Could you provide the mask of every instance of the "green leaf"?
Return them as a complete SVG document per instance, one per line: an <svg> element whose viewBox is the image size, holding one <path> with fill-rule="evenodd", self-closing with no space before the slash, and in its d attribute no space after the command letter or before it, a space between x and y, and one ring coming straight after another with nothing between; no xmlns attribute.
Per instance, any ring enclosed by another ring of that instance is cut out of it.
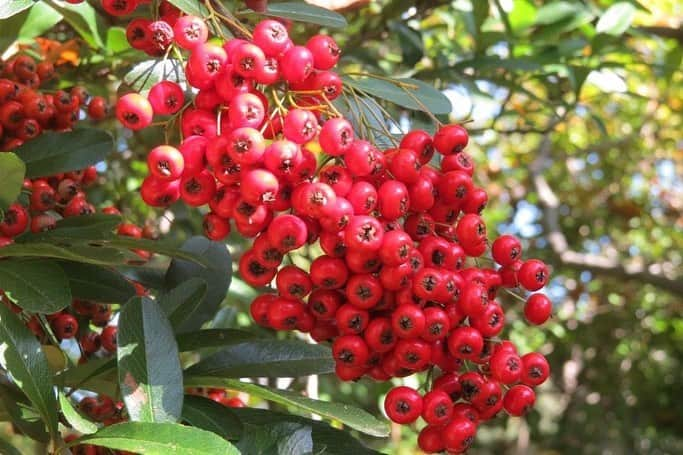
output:
<svg viewBox="0 0 683 455"><path fill-rule="evenodd" d="M380 148L390 148L394 146L392 139L385 131L389 131L393 127L399 127L391 118L386 118L379 104L372 98L362 95L345 96L334 101L335 105L340 111L352 124L357 135L370 141Z"/></svg>
<svg viewBox="0 0 683 455"><path fill-rule="evenodd" d="M16 14L9 18L5 19L0 19L2 21L3 33L0 34L0 54L2 53L17 40L20 32L28 17L30 10L25 10L17 14ZM3 6L0 3L0 10Z"/></svg>
<svg viewBox="0 0 683 455"><path fill-rule="evenodd" d="M206 17L210 14L208 10L202 1L194 0L168 0L170 3L178 8L182 11L190 15L194 15L200 17Z"/></svg>
<svg viewBox="0 0 683 455"><path fill-rule="evenodd" d="M167 316L173 328L176 329L186 320L191 316L200 305L208 292L208 284L204 279L198 278L191 278L172 289L158 298L158 302L164 312Z"/></svg>
<svg viewBox="0 0 683 455"><path fill-rule="evenodd" d="M100 24L102 20L97 12L91 5L86 2L75 4L70 4L65 2L58 4L53 1L47 1L50 5L63 16L65 21L69 23L78 34L92 47L96 49L104 48L104 44L100 32Z"/></svg>
<svg viewBox="0 0 683 455"><path fill-rule="evenodd" d="M23 433L35 441L48 442L50 437L46 430L45 423L39 414L33 407L25 395L15 388L4 384L0 384L0 400L12 423Z"/></svg>
<svg viewBox="0 0 683 455"><path fill-rule="evenodd" d="M57 426L58 422L56 409L57 405L49 368L46 357L35 337L18 317L6 305L0 305L0 364L6 370L11 372L14 382L26 395L38 411L46 425L50 434L54 437L58 436Z"/></svg>
<svg viewBox="0 0 683 455"><path fill-rule="evenodd" d="M112 136L103 130L87 128L83 128L68 132L58 132L48 131L34 139L25 143L16 150L17 155L26 163L27 177L32 178L46 176L82 169L101 161L113 150L114 146Z"/></svg>
<svg viewBox="0 0 683 455"><path fill-rule="evenodd" d="M285 2L283 3L272 3L268 5L267 10L264 15L284 18L296 21L314 24L334 28L343 28L348 26L346 19L338 13L321 7L300 2Z"/></svg>
<svg viewBox="0 0 683 455"><path fill-rule="evenodd" d="M18 37L20 41L27 42L51 29L55 25L62 20L63 16L53 8L42 2L38 2L32 8L27 11L28 15L19 32Z"/></svg>
<svg viewBox="0 0 683 455"><path fill-rule="evenodd" d="M227 292L231 282L232 260L225 244L211 241L203 237L195 236L186 241L181 249L195 256L201 257L208 266L203 267L180 258L176 255L168 268L165 279L167 289L171 289L191 278L196 277L201 278L208 283L209 289L200 305L194 312L192 316L179 327L180 332L196 330L205 322L211 319L216 313Z"/></svg>
<svg viewBox="0 0 683 455"><path fill-rule="evenodd" d="M123 82L122 87L118 90L133 91L146 95L151 87L162 80L167 80L179 83L185 83L184 69L178 60L172 59L163 60L153 59L136 64L123 78Z"/></svg>
<svg viewBox="0 0 683 455"><path fill-rule="evenodd" d="M603 33L614 36L620 36L628 29L635 15L636 9L633 5L627 2L617 2L608 8L601 16L596 26L596 31L599 33Z"/></svg>
<svg viewBox="0 0 683 455"><path fill-rule="evenodd" d="M70 447L77 444L90 444L120 450L125 450L146 455L208 455L212 454L229 455L240 455L237 449L218 435L211 432L178 424L169 423L127 422L101 428L96 434L83 437L70 443Z"/></svg>
<svg viewBox="0 0 683 455"><path fill-rule="evenodd" d="M83 416L76 410L68 397L67 398L61 390L58 397L61 411L63 414L67 422L77 431L84 434L92 434L98 431L98 426Z"/></svg>
<svg viewBox="0 0 683 455"><path fill-rule="evenodd" d="M239 418L244 425L255 426L270 426L281 422L297 423L312 428L313 448L313 453L331 455L375 455L379 452L368 449L348 432L334 428L326 423L299 416L260 409L250 408L232 408L228 411Z"/></svg>
<svg viewBox="0 0 683 455"><path fill-rule="evenodd" d="M581 4L563 1L557 1L548 3L538 9L536 15L536 24L549 25L572 17L585 9Z"/></svg>
<svg viewBox="0 0 683 455"><path fill-rule="evenodd" d="M514 0L512 9L508 14L508 20L513 31L517 33L527 29L532 25L533 25L536 17L536 8L531 0Z"/></svg>
<svg viewBox="0 0 683 455"><path fill-rule="evenodd" d="M33 234L32 232L21 237L21 242L30 241L41 241L58 239L83 241L85 239L105 239L114 237L114 231L121 222L121 217L116 215L98 214L80 215L79 216L67 217L57 221L55 229L46 232Z"/></svg>
<svg viewBox="0 0 683 455"><path fill-rule="evenodd" d="M136 295L136 290L132 283L126 279L119 273L111 269L95 265L75 262L71 261L60 261L59 264L66 274L68 278L73 298L96 301L104 303L122 303L127 301Z"/></svg>
<svg viewBox="0 0 683 455"><path fill-rule="evenodd" d="M122 52L132 48L131 47L126 37L126 32L124 28L120 27L111 27L107 29L106 43L106 47L108 51L114 54Z"/></svg>
<svg viewBox="0 0 683 455"><path fill-rule="evenodd" d="M11 0L7 1L0 2L0 19L6 19L27 9L34 5L35 2L32 0Z"/></svg>
<svg viewBox="0 0 683 455"><path fill-rule="evenodd" d="M91 359L86 363L77 365L60 372L55 377L55 382L63 387L75 388L94 391L112 396L116 395L118 392L116 385L116 360L112 358L104 358L100 359Z"/></svg>
<svg viewBox="0 0 683 455"><path fill-rule="evenodd" d="M187 375L230 377L234 378L245 377L298 377L307 375L328 373L334 371L334 362L329 348L323 345L311 344L295 340L256 340L228 346L195 364L186 371Z"/></svg>
<svg viewBox="0 0 683 455"><path fill-rule="evenodd" d="M182 420L195 427L210 431L226 439L234 440L239 438L242 433L242 425L240 421L227 407L207 398L191 395L186 395L184 399L182 414Z"/></svg>
<svg viewBox="0 0 683 455"><path fill-rule="evenodd" d="M408 78L393 79L392 81L385 80L369 77L362 79L354 79L344 76L343 78L344 83L375 97L380 98L410 109L424 111L428 111L434 114L448 114L453 110L449 99L442 93L433 87L419 80Z"/></svg>
<svg viewBox="0 0 683 455"><path fill-rule="evenodd" d="M0 209L6 209L16 200L21 191L24 177L26 169L24 163L13 153L0 153Z"/></svg>
<svg viewBox="0 0 683 455"><path fill-rule="evenodd" d="M35 260L13 259L0 261L0 289L5 290L16 304L27 311L48 314L57 312L71 304L72 297L67 276L62 269L56 262L48 260Z"/></svg>
<svg viewBox="0 0 683 455"><path fill-rule="evenodd" d="M484 22L487 18L489 14L489 0L484 0L476 1L476 0L472 2L473 10L472 12L477 32L480 33L482 26Z"/></svg>
<svg viewBox="0 0 683 455"><path fill-rule="evenodd" d="M188 375L185 379L185 387L220 387L243 391L252 395L287 406L291 406L308 413L314 413L333 420L337 420L344 424L365 434L380 437L386 437L389 433L388 425L365 411L346 404L334 403L311 399L288 391L270 388L240 381L235 379L230 379L214 377L201 377Z"/></svg>
<svg viewBox="0 0 683 455"><path fill-rule="evenodd" d="M186 251L184 246L179 248L175 243L159 240L153 240L141 238L140 239L122 236L116 236L107 240L89 242L94 244L98 243L100 244L117 248L145 250L151 252L161 254L186 261L197 267L200 270L204 270L212 265L210 258L203 257L201 253L190 251Z"/></svg>
<svg viewBox="0 0 683 455"><path fill-rule="evenodd" d="M101 265L116 265L125 263L125 257L123 253L117 249L98 246L80 245L57 245L49 243L15 243L4 247L0 251L0 257L34 257L62 259Z"/></svg>
<svg viewBox="0 0 683 455"><path fill-rule="evenodd" d="M313 453L312 427L300 423L290 422L279 422L265 426L259 426L245 425L244 437L236 444L242 453L247 453L251 455L267 455L274 454L278 455L301 454L308 454Z"/></svg>
<svg viewBox="0 0 683 455"><path fill-rule="evenodd" d="M3 438L0 438L0 453L2 453L6 455L21 455L21 452Z"/></svg>
<svg viewBox="0 0 683 455"><path fill-rule="evenodd" d="M153 422L162 422L177 421L181 416L183 396L183 382L178 350L171 325L156 301L144 297L135 297L126 303L120 311L117 338L118 348L117 352L119 383L127 409L132 421Z"/></svg>
<svg viewBox="0 0 683 455"><path fill-rule="evenodd" d="M390 24L390 28L396 33L402 53L403 59L402 63L412 67L421 60L424 54L424 47L421 33L409 27L401 22L395 21Z"/></svg>
<svg viewBox="0 0 683 455"><path fill-rule="evenodd" d="M188 332L177 335L177 339L178 347L180 352L194 351L199 349L221 347L233 344L237 344L249 340L255 339L257 335L242 330L234 329L207 329L190 332Z"/></svg>

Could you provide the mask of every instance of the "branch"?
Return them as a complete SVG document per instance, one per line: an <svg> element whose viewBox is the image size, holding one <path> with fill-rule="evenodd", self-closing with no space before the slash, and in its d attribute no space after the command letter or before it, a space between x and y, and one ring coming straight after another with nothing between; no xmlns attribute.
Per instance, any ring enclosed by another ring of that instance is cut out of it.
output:
<svg viewBox="0 0 683 455"><path fill-rule="evenodd" d="M667 268L674 269L664 264L645 264L641 261L633 261L626 263L619 258L600 254L584 253L572 250L569 245L560 225L560 200L550 186L542 172L550 160L551 144L550 137L546 133L537 151L537 159L529 166L534 186L538 195L540 205L544 212L543 221L547 230L547 237L553 254L560 265L577 270L586 270L596 274L610 276L624 280L634 280L655 286L683 297L683 280L667 272Z"/></svg>
<svg viewBox="0 0 683 455"><path fill-rule="evenodd" d="M666 38L676 39L679 43L683 44L683 28L673 28L661 26L643 26L639 27L636 27L635 30Z"/></svg>

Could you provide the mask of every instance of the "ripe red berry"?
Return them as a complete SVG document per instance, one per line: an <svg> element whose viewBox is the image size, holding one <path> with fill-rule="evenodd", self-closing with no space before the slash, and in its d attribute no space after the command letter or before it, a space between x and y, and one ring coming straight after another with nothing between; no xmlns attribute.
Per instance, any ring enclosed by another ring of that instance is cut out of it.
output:
<svg viewBox="0 0 683 455"><path fill-rule="evenodd" d="M177 113L183 107L184 101L184 94L182 89L177 83L170 81L162 81L152 86L148 95L148 99L155 113L161 115L171 115Z"/></svg>
<svg viewBox="0 0 683 455"><path fill-rule="evenodd" d="M535 404L535 392L529 387L525 385L519 384L510 388L505 395L503 401L504 410L513 416L522 416Z"/></svg>
<svg viewBox="0 0 683 455"><path fill-rule="evenodd" d="M520 267L518 275L520 284L526 289L530 291L535 291L541 289L547 283L549 276L548 268L544 262L536 259L531 259L524 262Z"/></svg>
<svg viewBox="0 0 683 455"><path fill-rule="evenodd" d="M435 134L433 144L436 150L443 155L449 155L461 152L467 145L469 137L465 128L459 125L454 124L441 127Z"/></svg>
<svg viewBox="0 0 683 455"><path fill-rule="evenodd" d="M552 303L548 297L539 293L529 296L524 307L524 315L527 321L535 325L540 325L548 320L552 312Z"/></svg>
<svg viewBox="0 0 683 455"><path fill-rule="evenodd" d="M384 408L387 415L392 421L401 424L406 424L414 422L421 414L423 407L423 399L417 391L411 388L404 386L399 386L390 390L385 399L384 404Z"/></svg>
<svg viewBox="0 0 683 455"><path fill-rule="evenodd" d="M61 313L58 317L54 319L51 323L52 328L57 338L62 339L68 339L72 338L77 335L79 325L77 319L73 316L67 313Z"/></svg>
<svg viewBox="0 0 683 455"><path fill-rule="evenodd" d="M468 419L463 417L459 417L453 419L443 430L442 438L446 449L449 451L456 453L463 453L467 451L473 443L477 430L477 425Z"/></svg>
<svg viewBox="0 0 683 455"><path fill-rule="evenodd" d="M543 383L548 377L550 373L550 367L545 357L539 353L531 352L521 357L522 365L522 371L520 379L521 382L529 386L534 387Z"/></svg>
<svg viewBox="0 0 683 455"><path fill-rule="evenodd" d="M116 107L116 116L122 125L133 130L140 130L149 126L152 121L153 113L153 109L149 101L142 96L136 93L129 93L118 99Z"/></svg>
<svg viewBox="0 0 683 455"><path fill-rule="evenodd" d="M423 406L422 417L429 425L442 425L448 423L451 419L453 411L453 403L448 393L437 388L436 390L432 390L425 394L423 398Z"/></svg>

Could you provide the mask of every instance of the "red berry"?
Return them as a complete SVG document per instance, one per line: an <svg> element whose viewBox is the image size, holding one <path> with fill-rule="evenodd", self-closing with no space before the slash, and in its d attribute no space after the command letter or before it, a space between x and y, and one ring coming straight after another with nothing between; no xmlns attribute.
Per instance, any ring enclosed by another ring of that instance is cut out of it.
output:
<svg viewBox="0 0 683 455"><path fill-rule="evenodd" d="M423 399L417 391L411 388L404 386L399 386L390 390L385 399L384 404L384 408L387 415L392 421L401 424L408 424L414 422L421 414L423 407Z"/></svg>
<svg viewBox="0 0 683 455"><path fill-rule="evenodd" d="M519 384L510 388L505 395L503 401L503 405L506 411L509 414L513 416L522 416L535 404L535 392L529 387L525 385Z"/></svg>

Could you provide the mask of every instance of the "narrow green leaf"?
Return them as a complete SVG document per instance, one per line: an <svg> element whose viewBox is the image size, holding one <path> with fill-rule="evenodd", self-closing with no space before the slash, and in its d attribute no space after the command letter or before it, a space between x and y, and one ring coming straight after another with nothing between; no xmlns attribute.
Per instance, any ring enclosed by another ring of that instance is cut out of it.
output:
<svg viewBox="0 0 683 455"><path fill-rule="evenodd" d="M478 35L481 31L482 25L487 18L489 14L489 9L490 5L488 0L484 0L476 1L476 0L472 2L473 4L473 10L472 12L476 28Z"/></svg>
<svg viewBox="0 0 683 455"><path fill-rule="evenodd" d="M131 49L131 47L126 37L126 32L124 28L120 27L111 27L107 29L106 43L106 47L108 51L114 54L122 52L126 50Z"/></svg>
<svg viewBox="0 0 683 455"><path fill-rule="evenodd" d="M237 443L238 449L243 453L247 453L251 455L271 455L308 454L313 453L313 445L312 430L311 426L293 422L279 422L265 426L259 426L245 425L244 437Z"/></svg>
<svg viewBox="0 0 683 455"><path fill-rule="evenodd" d="M21 190L26 169L22 160L17 157L14 153L0 153L0 209L6 209L16 200Z"/></svg>
<svg viewBox="0 0 683 455"><path fill-rule="evenodd" d="M196 0L169 0L169 4L170 3L189 15L193 15L201 17L207 17L210 13L202 1Z"/></svg>
<svg viewBox="0 0 683 455"><path fill-rule="evenodd" d="M48 314L57 312L71 304L72 297L67 276L62 269L56 262L48 260L34 260L13 259L0 261L0 289L5 290L16 304L27 311Z"/></svg>
<svg viewBox="0 0 683 455"><path fill-rule="evenodd" d="M203 257L202 253L186 250L184 246L179 248L175 243L159 240L153 240L141 238L140 239L122 236L116 236L110 239L99 241L95 241L90 243L103 245L119 248L144 250L168 256L182 260L187 261L201 270L211 267L211 258Z"/></svg>
<svg viewBox="0 0 683 455"><path fill-rule="evenodd" d="M348 26L346 19L340 14L335 12L318 6L307 4L303 2L285 2L283 3L273 3L268 5L267 10L264 15L284 18L296 21L314 24L334 28L343 28Z"/></svg>
<svg viewBox="0 0 683 455"><path fill-rule="evenodd" d="M312 428L313 448L312 453L331 455L378 455L378 452L367 448L347 431L334 428L326 423L299 416L272 411L246 407L248 408L229 408L230 413L234 415L245 425L252 427L264 426L268 427L274 424L285 422L301 424Z"/></svg>
<svg viewBox="0 0 683 455"><path fill-rule="evenodd" d="M54 437L58 436L57 426L58 424L56 399L51 379L51 375L46 357L35 337L17 316L6 305L0 305L0 364L6 370L11 372L15 383L26 395L38 411L46 425L50 434Z"/></svg>
<svg viewBox="0 0 683 455"><path fill-rule="evenodd" d="M134 91L146 95L151 87L155 84L163 80L167 80L179 83L185 83L184 69L178 60L172 59L161 60L157 59L153 59L136 64L123 78L123 82L122 87L127 91Z"/></svg>
<svg viewBox="0 0 683 455"><path fill-rule="evenodd" d="M25 395L13 387L8 385L0 384L0 402L2 402L4 409L8 415L10 421L24 434L34 440L42 442L48 442L50 438L47 432L45 423L40 414L33 408Z"/></svg>
<svg viewBox="0 0 683 455"><path fill-rule="evenodd" d="M401 48L403 59L402 63L412 67L413 66L422 59L424 52L424 47L421 33L396 20L390 24L391 29L395 32Z"/></svg>
<svg viewBox="0 0 683 455"><path fill-rule="evenodd" d="M362 79L354 79L345 76L343 79L344 83L375 97L380 98L410 109L424 111L428 111L434 114L448 114L453 110L449 99L442 93L433 87L417 79L407 78L394 79L391 81L369 77Z"/></svg>
<svg viewBox="0 0 683 455"><path fill-rule="evenodd" d="M550 2L539 8L536 14L536 23L546 25L555 23L569 18L585 10L584 6L578 3L563 1L558 1L554 2Z"/></svg>
<svg viewBox="0 0 683 455"><path fill-rule="evenodd" d="M86 239L105 239L115 237L114 231L121 222L121 217L116 215L98 214L80 215L79 216L67 217L57 221L55 229L41 233L32 233L26 234L19 240L22 242L33 241L37 242L42 241L48 241L57 239L82 241Z"/></svg>
<svg viewBox="0 0 683 455"><path fill-rule="evenodd" d="M173 328L177 329L185 320L189 319L202 302L208 291L208 284L203 278L191 278L172 289L158 298L158 303L168 318Z"/></svg>
<svg viewBox="0 0 683 455"><path fill-rule="evenodd" d="M211 432L178 424L170 423L127 422L101 428L96 434L83 437L70 443L70 446L85 443L120 450L125 450L145 455L211 455L215 454L226 455L240 455L237 449L218 435Z"/></svg>
<svg viewBox="0 0 683 455"><path fill-rule="evenodd" d="M365 434L380 437L386 437L389 433L388 425L365 411L349 405L316 400L301 396L297 394L283 390L269 388L251 383L242 382L238 380L206 376L202 377L188 375L185 379L185 387L223 387L246 392L260 398L296 408L308 413L314 413L333 420L337 420L344 424Z"/></svg>
<svg viewBox="0 0 683 455"><path fill-rule="evenodd" d="M512 30L517 33L527 30L530 26L534 24L536 16L536 8L531 0L514 0L512 10L508 13L508 17Z"/></svg>
<svg viewBox="0 0 683 455"><path fill-rule="evenodd" d="M102 20L97 12L91 5L86 2L75 4L71 4L64 2L58 4L51 0L47 2L57 11L62 14L64 18L83 39L93 48L100 49L105 47L100 32L100 24Z"/></svg>
<svg viewBox="0 0 683 455"><path fill-rule="evenodd" d="M106 265L118 265L125 263L125 255L117 249L98 246L80 245L57 245L49 243L15 243L4 247L0 251L0 257L30 257L62 259L93 264Z"/></svg>
<svg viewBox="0 0 683 455"><path fill-rule="evenodd" d="M596 31L599 33L603 33L614 36L620 36L628 29L635 15L636 10L635 6L627 2L617 2L608 8L601 16L596 26Z"/></svg>
<svg viewBox="0 0 683 455"><path fill-rule="evenodd" d="M257 335L242 330L234 329L206 329L190 332L188 332L177 335L177 340L179 351L184 352L198 350L204 348L210 348L221 347L246 341L255 339Z"/></svg>
<svg viewBox="0 0 683 455"><path fill-rule="evenodd" d="M210 399L198 396L186 395L184 399L182 414L182 420L195 427L210 431L226 439L232 440L240 438L242 431L242 425L240 421L227 407L216 402Z"/></svg>
<svg viewBox="0 0 683 455"><path fill-rule="evenodd" d="M340 111L352 124L357 135L362 138L369 140L378 147L383 148L390 148L395 145L388 133L392 127L399 127L392 118L386 118L380 106L374 99L364 95L351 96L345 96L334 101L335 105Z"/></svg>
<svg viewBox="0 0 683 455"><path fill-rule="evenodd" d="M295 340L256 340L231 345L224 348L212 355L203 359L186 371L187 375L230 377L234 378L245 377L297 377L314 374L322 374L334 371L334 362L329 348L323 345L311 344Z"/></svg>
<svg viewBox="0 0 683 455"><path fill-rule="evenodd" d="M60 372L55 377L55 382L63 387L75 388L94 391L112 396L117 393L116 381L116 360L111 358L103 358L101 359L91 359L86 363L77 365Z"/></svg>
<svg viewBox="0 0 683 455"><path fill-rule="evenodd" d="M123 303L135 296L136 292L135 288L132 283L115 270L95 265L69 261L60 261L59 264L66 274L68 278L71 291L72 297L85 300L91 300L106 303Z"/></svg>
<svg viewBox="0 0 683 455"><path fill-rule="evenodd" d="M32 8L28 10L28 16L21 29L18 36L19 40L24 42L29 41L36 37L41 35L49 30L60 21L62 20L63 16L53 8L47 4L42 2L37 2Z"/></svg>
<svg viewBox="0 0 683 455"><path fill-rule="evenodd" d="M6 455L21 455L21 452L13 446L7 441L3 438L0 438L0 453L2 453Z"/></svg>
<svg viewBox="0 0 683 455"><path fill-rule="evenodd" d="M127 409L132 421L151 422L162 422L177 421L181 415L183 396L183 382L178 350L171 325L156 301L142 297L135 297L126 303L120 312L117 338L118 348L117 352L119 383Z"/></svg>
<svg viewBox="0 0 683 455"><path fill-rule="evenodd" d="M85 168L103 160L114 148L112 135L100 129L84 128L68 132L59 132L47 131L35 139L25 143L16 150L16 154L26 163L27 177L31 178L51 175Z"/></svg>
<svg viewBox="0 0 683 455"><path fill-rule="evenodd" d="M27 9L34 5L35 2L32 0L10 0L0 2L0 19L6 19Z"/></svg>
<svg viewBox="0 0 683 455"><path fill-rule="evenodd" d="M77 431L84 434L92 434L98 431L98 426L83 416L76 410L68 397L66 397L64 393L60 391L59 394L59 402L61 411L69 424Z"/></svg>
<svg viewBox="0 0 683 455"><path fill-rule="evenodd" d="M211 319L216 313L227 292L231 282L232 259L224 243L210 241L204 237L195 236L191 238L182 246L181 250L195 256L200 256L208 267L203 267L185 260L177 255L172 260L165 277L166 288L170 289L191 278L196 277L204 279L208 283L209 289L199 307L195 310L192 316L180 325L178 332L197 330L205 322Z"/></svg>

